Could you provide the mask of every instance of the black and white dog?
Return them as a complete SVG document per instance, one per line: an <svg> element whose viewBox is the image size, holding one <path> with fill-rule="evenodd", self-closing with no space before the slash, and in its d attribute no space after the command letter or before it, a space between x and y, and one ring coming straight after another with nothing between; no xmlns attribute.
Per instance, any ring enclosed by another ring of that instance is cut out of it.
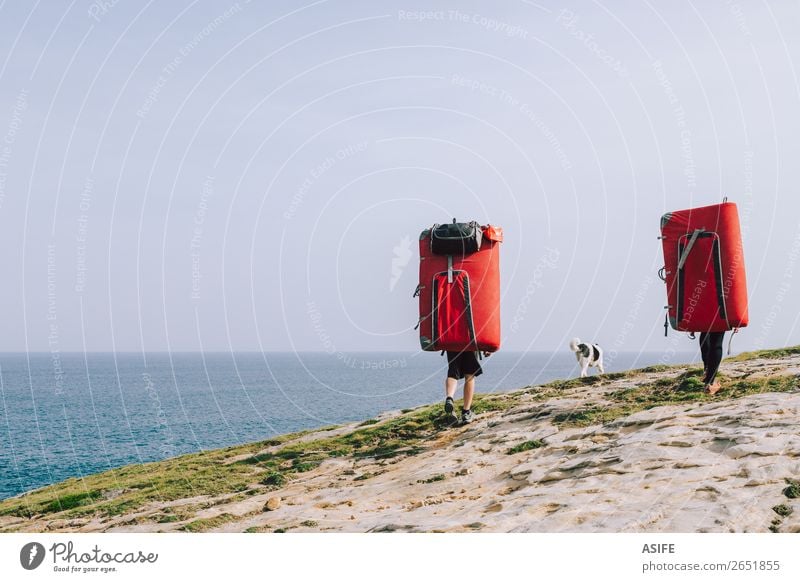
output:
<svg viewBox="0 0 800 582"><path fill-rule="evenodd" d="M576 355L577 360L581 368L580 378L588 376L588 367L596 367L601 374L604 374L603 361L603 352L598 344L593 344L581 343L580 338L574 338L570 343L570 348Z"/></svg>

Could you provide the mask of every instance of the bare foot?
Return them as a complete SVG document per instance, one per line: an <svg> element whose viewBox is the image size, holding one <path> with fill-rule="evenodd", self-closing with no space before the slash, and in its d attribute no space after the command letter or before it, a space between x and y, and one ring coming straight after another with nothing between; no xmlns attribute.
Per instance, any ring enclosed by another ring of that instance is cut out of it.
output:
<svg viewBox="0 0 800 582"><path fill-rule="evenodd" d="M705 392L710 395L713 395L720 391L722 387L719 381L715 380L712 384L706 384L705 388Z"/></svg>

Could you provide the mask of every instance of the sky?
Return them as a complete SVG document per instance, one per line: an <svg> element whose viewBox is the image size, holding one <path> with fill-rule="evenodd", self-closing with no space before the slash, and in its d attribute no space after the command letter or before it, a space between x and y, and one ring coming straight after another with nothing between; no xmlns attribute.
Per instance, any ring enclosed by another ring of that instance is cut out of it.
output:
<svg viewBox="0 0 800 582"><path fill-rule="evenodd" d="M800 344L800 252L800 40L794 30L800 16L798 2L582 2L356 1L268 2L0 1L0 240L3 267L1 351L412 351L416 349L418 233L432 224L457 218L501 225L502 350L561 350L574 335L618 351L689 349L685 334L662 335L666 288L656 275L663 263L658 226L664 212L731 200L740 206L750 302L750 326L737 335L735 350Z"/></svg>

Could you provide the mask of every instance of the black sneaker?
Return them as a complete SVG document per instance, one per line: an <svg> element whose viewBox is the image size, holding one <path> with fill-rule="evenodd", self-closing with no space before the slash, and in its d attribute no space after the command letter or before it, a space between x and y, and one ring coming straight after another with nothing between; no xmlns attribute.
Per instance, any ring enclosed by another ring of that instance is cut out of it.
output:
<svg viewBox="0 0 800 582"><path fill-rule="evenodd" d="M475 417L475 415L470 408L470 410L463 410L462 408L462 414L461 423L464 424L468 424L474 421Z"/></svg>
<svg viewBox="0 0 800 582"><path fill-rule="evenodd" d="M448 415L453 415L454 411L454 401L452 397L446 397L445 403L444 406L445 413Z"/></svg>

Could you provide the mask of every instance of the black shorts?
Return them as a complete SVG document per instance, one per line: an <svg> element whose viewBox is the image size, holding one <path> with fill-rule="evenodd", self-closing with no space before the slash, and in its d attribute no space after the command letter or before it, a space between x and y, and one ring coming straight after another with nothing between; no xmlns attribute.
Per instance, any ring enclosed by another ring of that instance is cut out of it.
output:
<svg viewBox="0 0 800 582"><path fill-rule="evenodd" d="M448 365L448 371L447 376L450 378L461 379L468 375L478 376L483 373L477 357L477 353L472 351L456 352L447 351Z"/></svg>

